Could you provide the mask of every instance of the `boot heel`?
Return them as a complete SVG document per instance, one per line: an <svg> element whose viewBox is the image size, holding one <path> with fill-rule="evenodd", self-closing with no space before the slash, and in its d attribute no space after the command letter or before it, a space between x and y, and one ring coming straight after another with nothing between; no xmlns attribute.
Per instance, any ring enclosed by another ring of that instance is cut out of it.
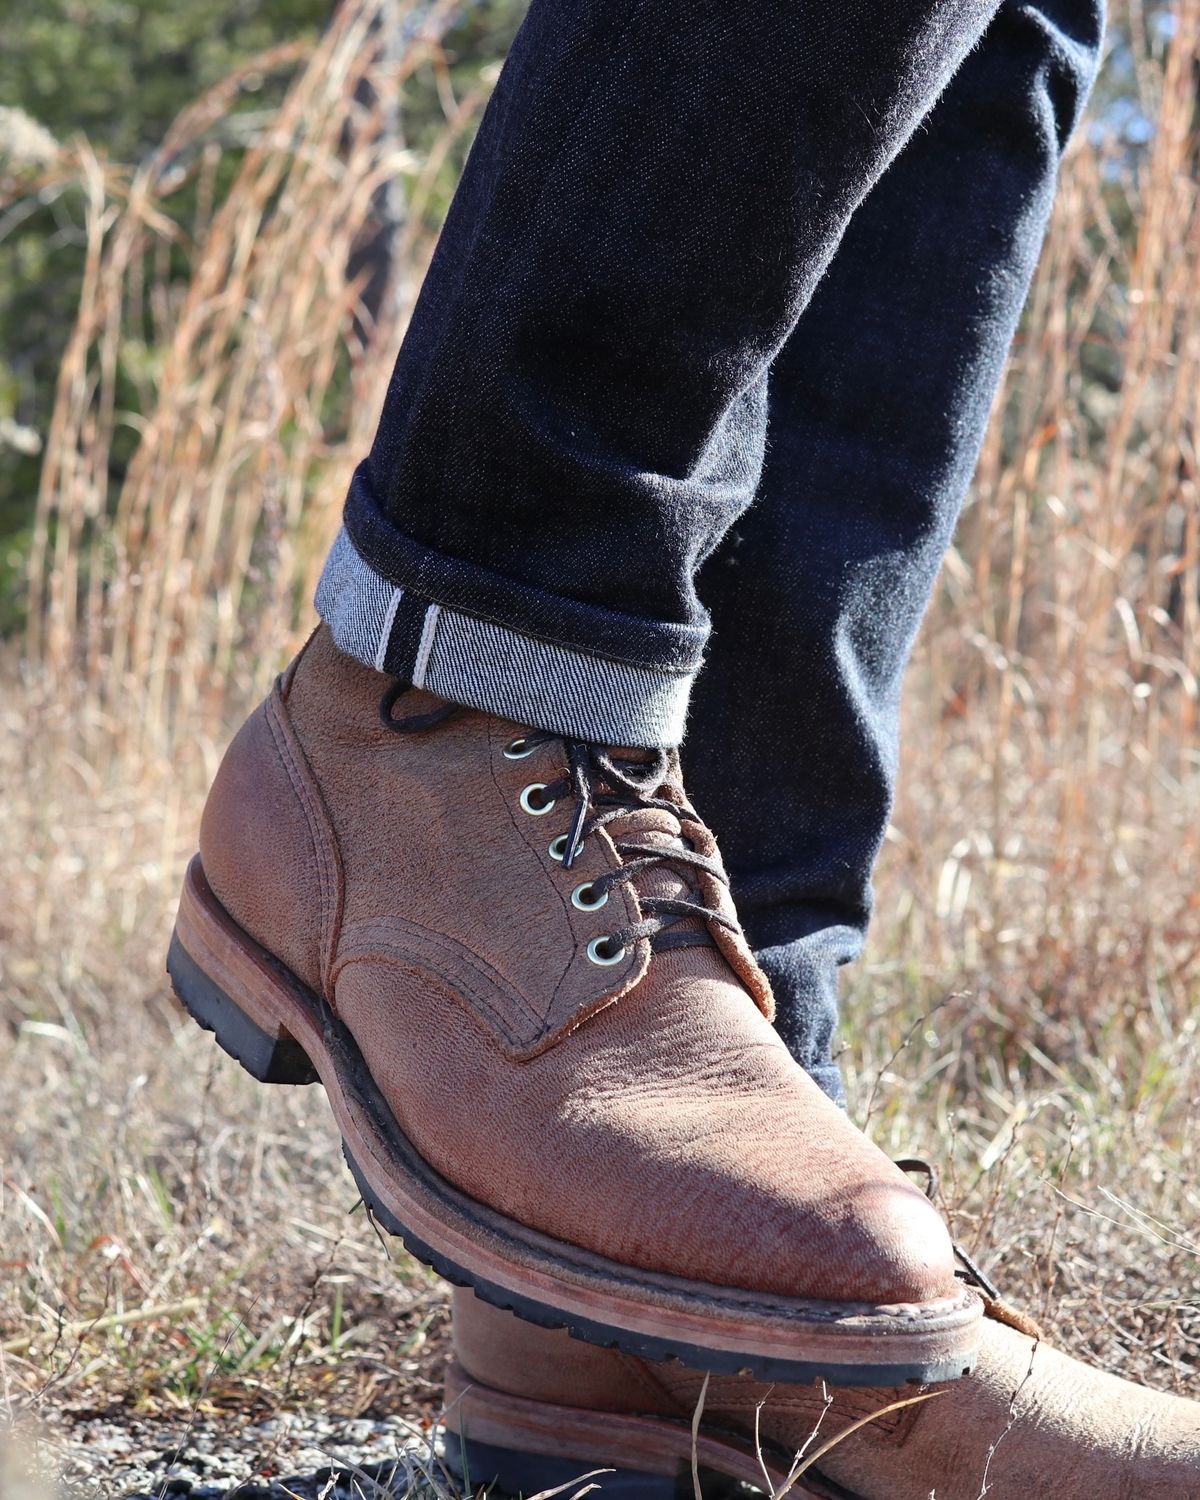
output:
<svg viewBox="0 0 1200 1500"><path fill-rule="evenodd" d="M272 1037L247 1016L192 958L176 933L171 939L166 966L176 994L194 1020L203 1028L212 1032L218 1044L260 1082L299 1085L318 1081L318 1075L303 1048L290 1036Z"/></svg>

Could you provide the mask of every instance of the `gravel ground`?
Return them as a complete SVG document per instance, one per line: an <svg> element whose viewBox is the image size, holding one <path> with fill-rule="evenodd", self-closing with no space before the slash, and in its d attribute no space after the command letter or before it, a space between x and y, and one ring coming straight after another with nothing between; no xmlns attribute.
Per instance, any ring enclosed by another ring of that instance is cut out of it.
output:
<svg viewBox="0 0 1200 1500"><path fill-rule="evenodd" d="M290 1415L242 1423L224 1418L171 1423L122 1413L119 1420L89 1418L67 1433L42 1439L38 1466L57 1471L62 1500L239 1500L378 1500L422 1491L427 1497L450 1486L435 1464L431 1465L442 1483L432 1485L424 1471L431 1466L429 1436L401 1417L345 1419L320 1415Z"/></svg>

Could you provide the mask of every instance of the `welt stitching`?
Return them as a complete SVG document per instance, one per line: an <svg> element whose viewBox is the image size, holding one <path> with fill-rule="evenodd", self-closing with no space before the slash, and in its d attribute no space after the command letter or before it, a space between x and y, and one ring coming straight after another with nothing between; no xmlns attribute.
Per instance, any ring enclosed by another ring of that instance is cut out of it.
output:
<svg viewBox="0 0 1200 1500"><path fill-rule="evenodd" d="M628 1354L617 1349L618 1359L624 1368L626 1375L645 1393L651 1397L654 1403L660 1402L664 1397L682 1413L685 1409L685 1404L669 1387L659 1380L640 1358Z"/></svg>
<svg viewBox="0 0 1200 1500"><path fill-rule="evenodd" d="M815 1404L811 1398L800 1398L790 1399L773 1395L768 1402L772 1411L793 1415L818 1414L819 1404ZM878 1407L870 1402L845 1399L844 1392L846 1387L836 1392L835 1409L840 1415L853 1418L871 1415L878 1411ZM903 1415L903 1411L876 1417L871 1426L878 1435L891 1436L899 1429ZM759 1403L748 1398L740 1402L729 1401L725 1402L732 1411L753 1410Z"/></svg>

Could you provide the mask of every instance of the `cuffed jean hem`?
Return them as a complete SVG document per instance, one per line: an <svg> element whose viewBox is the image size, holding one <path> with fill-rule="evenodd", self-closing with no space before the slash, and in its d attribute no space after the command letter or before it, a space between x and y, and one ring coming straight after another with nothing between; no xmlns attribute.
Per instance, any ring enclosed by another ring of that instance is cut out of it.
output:
<svg viewBox="0 0 1200 1500"><path fill-rule="evenodd" d="M315 603L338 648L359 661L452 701L505 717L517 723L600 744L650 748L675 746L681 741L693 674L657 671L533 637L489 620L483 620L386 580L366 562L343 527L335 541L317 587Z"/></svg>
<svg viewBox="0 0 1200 1500"><path fill-rule="evenodd" d="M847 1099L844 1080L839 1065L832 1063L806 1066L806 1070L814 1081L831 1100L843 1108L847 1108Z"/></svg>
<svg viewBox="0 0 1200 1500"><path fill-rule="evenodd" d="M368 461L360 464L350 482L343 514L344 527L356 551L374 572L395 586L476 619L495 623L516 633L604 659L642 667L654 674L694 676L700 667L709 634L708 618L682 623L634 614L568 596L515 578L422 543L401 531L378 500Z"/></svg>

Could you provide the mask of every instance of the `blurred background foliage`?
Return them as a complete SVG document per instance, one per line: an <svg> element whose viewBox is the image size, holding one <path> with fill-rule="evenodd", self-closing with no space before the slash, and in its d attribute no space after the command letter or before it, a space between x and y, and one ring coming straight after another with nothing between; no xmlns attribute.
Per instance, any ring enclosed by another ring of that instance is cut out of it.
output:
<svg viewBox="0 0 1200 1500"><path fill-rule="evenodd" d="M184 106L283 42L311 47L331 19L337 0L44 0L32 5L10 4L0 18L0 634L9 633L23 620L21 577L30 542L33 506L61 357L74 321L88 248L83 185L70 179L25 195L21 189L64 143L82 135L101 162L133 166L155 150ZM462 0L454 6L420 5L397 29L412 31L422 12L448 11L441 61L408 82L393 128L414 151L427 150L445 124L448 101L494 75L525 8L523 0ZM1136 159L1152 140L1153 94L1175 20L1170 5L1120 9L1114 19L1109 56L1092 117ZM288 82L287 68L250 73L212 133L221 150L213 181L195 177L172 199L169 211L181 226L193 224L200 191L220 202L255 134L279 106ZM452 191L469 133L444 155L434 209L441 210ZM134 442L130 432L111 454L114 493ZM1114 193L1114 219L1121 234L1133 233L1124 192ZM1106 384L1102 347L1085 351L1091 379ZM180 254L170 268L179 284L191 273L188 257ZM120 393L132 416L138 416L138 392L127 384ZM155 350L145 350L146 367L153 368Z"/></svg>
<svg viewBox="0 0 1200 1500"><path fill-rule="evenodd" d="M156 149L181 111L198 97L284 42L311 48L336 10L336 0L42 0L0 8L0 634L8 633L22 621L21 577L32 528L33 507L60 360L77 313L88 244L82 183L68 181L27 195L21 191L54 156L60 144L82 135L102 162L135 165ZM448 97L493 75L525 10L522 0L466 0L453 8L444 37L444 68L428 68L407 87L393 127L414 150L425 149L443 126ZM278 107L290 78L287 68L251 73L214 129L221 151L215 180L203 187L218 203L236 174L242 154ZM461 165L465 142L446 154L438 195L445 207ZM198 179L173 198L170 210L181 226L194 221ZM404 19L402 30L411 32L423 12L448 8L426 5ZM178 256L173 270L179 284L191 273L187 257ZM128 457L128 443L113 455L118 466ZM136 412L136 392L123 389Z"/></svg>

